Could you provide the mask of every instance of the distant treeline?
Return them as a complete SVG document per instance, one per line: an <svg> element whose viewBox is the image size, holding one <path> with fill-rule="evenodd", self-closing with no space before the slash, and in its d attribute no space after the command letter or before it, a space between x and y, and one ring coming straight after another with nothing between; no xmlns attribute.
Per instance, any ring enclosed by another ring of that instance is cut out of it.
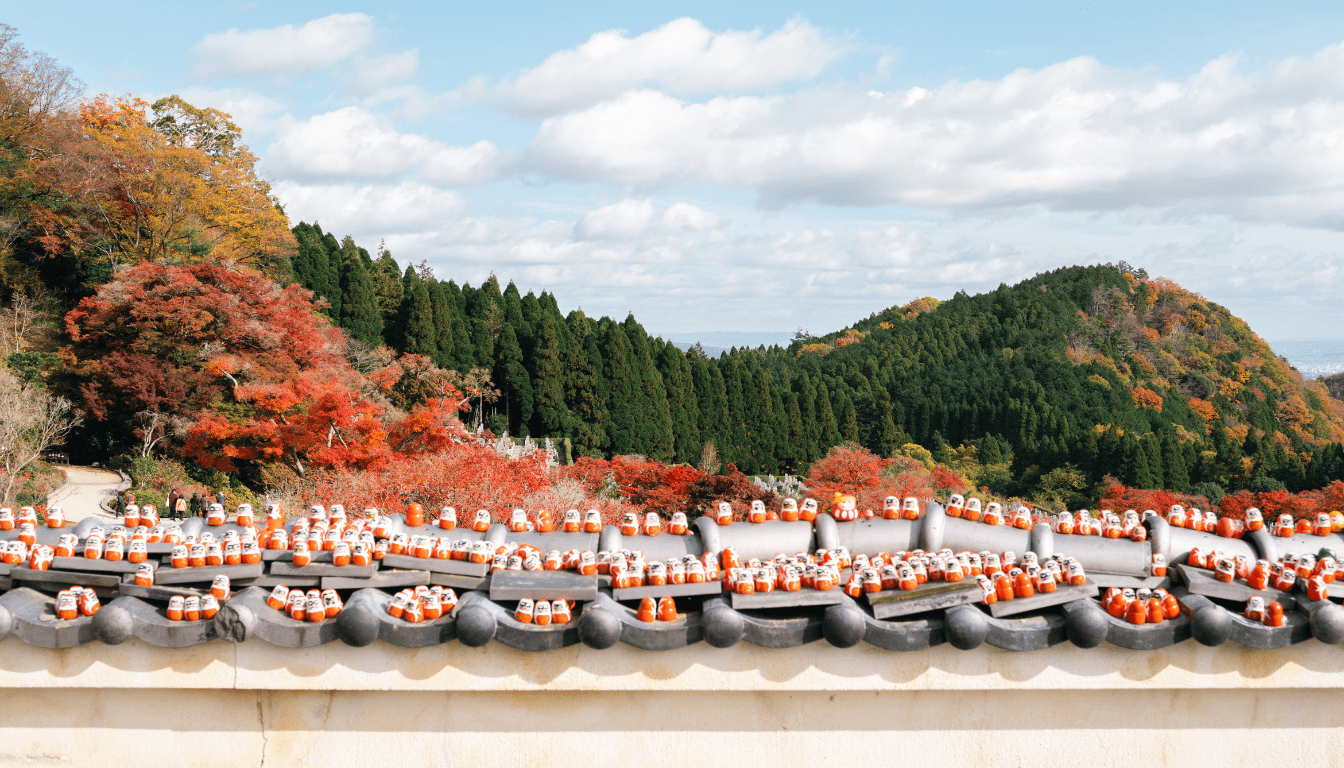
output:
<svg viewBox="0 0 1344 768"><path fill-rule="evenodd" d="M576 455L640 454L656 460L698 464L711 440L720 460L749 473L799 472L836 445L850 440L888 457L912 442L928 449L939 462L966 460L970 446L979 465L1012 467L987 479L1025 493L1054 482L1088 490L1109 474L1133 487L1184 490L1201 483L1223 488L1315 488L1344 476L1340 413L1317 385L1305 385L1241 322L1216 304L1124 265L1065 268L976 297L960 293L947 303L926 299L885 310L843 331L820 338L799 338L787 348L733 349L714 360L648 335L632 315L620 322L560 311L554 295L502 287L493 276L479 287L435 279L427 270L401 266L382 248L377 255L302 223L294 229L300 248L293 262L295 280L329 301L329 315L359 341L432 357L444 369L487 371L501 397L469 415L499 433L570 438Z"/></svg>

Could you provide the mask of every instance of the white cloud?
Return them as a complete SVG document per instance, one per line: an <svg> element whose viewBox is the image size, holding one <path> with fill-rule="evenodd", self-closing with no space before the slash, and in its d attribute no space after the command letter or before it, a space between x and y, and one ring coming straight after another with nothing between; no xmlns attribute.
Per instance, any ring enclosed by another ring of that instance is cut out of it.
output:
<svg viewBox="0 0 1344 768"><path fill-rule="evenodd" d="M720 216L691 204L683 202L672 204L659 215L651 199L636 200L627 199L587 212L574 226L575 238L582 240L627 240L646 234L660 233L671 234L686 230L705 230L717 227L721 222Z"/></svg>
<svg viewBox="0 0 1344 768"><path fill-rule="evenodd" d="M370 248L383 239L403 264L427 260L441 278L478 284L492 273L527 290L552 290L565 311L580 305L588 312L623 318L631 309L648 328L698 330L729 327L750 331L787 330L801 325L818 333L838 329L883 308L928 295L946 299L961 289L975 294L1066 265L1125 260L1171 278L1231 308L1267 337L1302 335L1300 327L1333 327L1344 320L1334 299L1344 287L1338 235L1330 231L1210 219L1191 222L1133 221L1122 215L1064 212L981 219L838 222L821 211L798 209L787 218L764 212L649 199L625 199L578 214L556 206L542 216L479 214L457 193L416 182L368 185L279 183L274 186L292 221L315 221ZM704 229L675 224L691 207L700 212L685 218L717 223Z"/></svg>
<svg viewBox="0 0 1344 768"><path fill-rule="evenodd" d="M448 218L457 218L466 208L466 202L456 193L414 182L405 182L395 185L372 185L358 186L350 184L310 185L282 180L274 185L274 191L283 204L291 221L320 221L326 229L343 234L362 235L369 239L380 238L389 233L423 231Z"/></svg>
<svg viewBox="0 0 1344 768"><path fill-rule="evenodd" d="M302 26L284 25L275 28L240 31L236 29L206 35L191 51L197 74L203 77L237 77L255 75L307 74L336 64L362 51L372 43L375 35L373 19L363 13L333 14L310 21Z"/></svg>
<svg viewBox="0 0 1344 768"><path fill-rule="evenodd" d="M481 141L469 147L456 147L416 134L398 132L387 118L361 107L352 106L316 116L291 126L270 146L266 156L267 169L287 178L306 181L329 179L352 180L391 180L417 169L422 169L424 181L450 186L480 184L500 178L511 166L511 158L489 141Z"/></svg>
<svg viewBox="0 0 1344 768"><path fill-rule="evenodd" d="M478 78L463 89L465 95L483 98L507 110L530 116L543 116L588 107L642 85L656 84L669 92L687 94L748 91L813 78L846 52L846 46L838 39L827 37L806 21L794 20L766 36L761 30L712 32L695 19L681 18L649 32L630 38L624 30L601 31L576 48L557 52L539 66L521 73L517 78L491 85Z"/></svg>
<svg viewBox="0 0 1344 768"><path fill-rule="evenodd" d="M527 150L528 166L553 178L637 187L676 182L709 182L756 190L767 207L810 201L843 206L901 205L959 210L1023 207L1093 211L1146 209L1181 218L1209 214L1341 228L1344 222L1344 47L1338 44L1305 59L1290 59L1261 72L1245 73L1236 58L1219 58L1183 81L1108 67L1083 57L1037 70L1020 70L996 81L951 82L938 87L875 95L847 84L807 89L788 96L719 96L697 103L653 90L630 91L583 110L545 119Z"/></svg>

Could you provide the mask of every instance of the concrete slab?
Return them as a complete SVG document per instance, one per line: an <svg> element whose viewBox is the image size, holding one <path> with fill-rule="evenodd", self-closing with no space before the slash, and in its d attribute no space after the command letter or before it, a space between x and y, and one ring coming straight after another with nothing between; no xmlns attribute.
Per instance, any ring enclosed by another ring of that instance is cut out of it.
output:
<svg viewBox="0 0 1344 768"><path fill-rule="evenodd" d="M326 576L321 578L321 585L323 589L329 588L338 590L371 588L376 589L397 589L422 585L430 585L430 572L423 570L381 570L367 578L352 578L340 576Z"/></svg>
<svg viewBox="0 0 1344 768"><path fill-rule="evenodd" d="M989 606L991 615L996 618L1000 618L1042 608L1064 604L1076 600L1098 596L1099 591L1096 585L1089 582L1081 586L1058 585L1055 591L1050 593L1038 593L1030 597L1016 599L1009 601L1000 600Z"/></svg>
<svg viewBox="0 0 1344 768"><path fill-rule="evenodd" d="M166 602L174 596L203 596L210 593L208 589L199 589L182 586L176 587L142 587L131 584L124 583L118 586L118 593L124 596L133 597L143 600Z"/></svg>
<svg viewBox="0 0 1344 768"><path fill-rule="evenodd" d="M254 579L264 576L264 566L261 562L255 564L195 567L183 568L163 568L155 572L156 585L184 584L210 582L218 575L227 575L231 580Z"/></svg>
<svg viewBox="0 0 1344 768"><path fill-rule="evenodd" d="M436 573L453 574L480 578L485 576L491 566L487 563L472 563L468 561L450 560L444 560L433 558L418 558L407 555L386 554L381 562L383 567L410 570L424 570Z"/></svg>
<svg viewBox="0 0 1344 768"><path fill-rule="evenodd" d="M928 582L911 591L889 590L866 594L867 601L871 607L874 618L883 619L948 608L957 605L976 603L982 599L983 593L976 581L966 580L957 583L937 582Z"/></svg>
<svg viewBox="0 0 1344 768"><path fill-rule="evenodd" d="M826 591L811 589L804 589L794 592L778 590L762 593L741 594L733 593L729 594L729 604L736 610L749 610L792 607L827 606L841 603L845 594L838 588Z"/></svg>
<svg viewBox="0 0 1344 768"><path fill-rule="evenodd" d="M595 600L598 595L596 576L587 576L569 571L515 571L501 570L492 574L489 590L490 600L516 600L524 598L556 600L561 599L587 601Z"/></svg>
<svg viewBox="0 0 1344 768"><path fill-rule="evenodd" d="M429 578L428 585L448 586L460 590L478 590L487 589L491 580L489 575L481 577L467 576L445 573L429 572Z"/></svg>
<svg viewBox="0 0 1344 768"><path fill-rule="evenodd" d="M238 587L253 586L269 589L280 586L311 588L320 587L322 579L317 576L284 576L264 575L255 579L241 580L234 585Z"/></svg>
<svg viewBox="0 0 1344 768"><path fill-rule="evenodd" d="M81 572L58 570L34 570L24 567L13 567L10 576L14 581L55 585L76 585L94 587L116 588L121 582L121 575L103 575Z"/></svg>
<svg viewBox="0 0 1344 768"><path fill-rule="evenodd" d="M1103 590L1111 587L1140 589L1141 588L1155 589L1160 588L1170 589L1172 582L1172 575L1162 576L1139 577L1123 575L1088 572L1087 579Z"/></svg>
<svg viewBox="0 0 1344 768"><path fill-rule="evenodd" d="M80 557L54 557L52 563L52 568L59 570L105 573L134 573L138 571L140 564L130 562L125 560L113 561ZM147 561L149 565L157 569L158 563L151 561Z"/></svg>
<svg viewBox="0 0 1344 768"><path fill-rule="evenodd" d="M1214 578L1211 571L1182 564L1176 566L1187 586L1188 591L1193 594L1200 594L1208 597L1232 601L1244 604L1253 596L1261 596L1266 603L1276 601L1283 605L1286 612L1295 607L1295 599L1290 593L1271 588L1262 590L1253 589L1243 581L1235 580L1230 583L1221 582Z"/></svg>
<svg viewBox="0 0 1344 768"><path fill-rule="evenodd" d="M270 575L278 577L293 576L311 576L315 577L336 576L341 576L366 579L374 575L379 566L376 562L366 566L357 566L353 565L339 566L329 563L314 563L304 566L295 566L291 563L280 561L276 561L270 564Z"/></svg>
<svg viewBox="0 0 1344 768"><path fill-rule="evenodd" d="M696 596L707 596L718 595L722 593L722 582L716 580L700 583L691 583L676 585L653 586L625 589L612 589L611 594L613 599L617 601L626 601L641 600L645 597L652 597L656 599L665 596L675 597Z"/></svg>

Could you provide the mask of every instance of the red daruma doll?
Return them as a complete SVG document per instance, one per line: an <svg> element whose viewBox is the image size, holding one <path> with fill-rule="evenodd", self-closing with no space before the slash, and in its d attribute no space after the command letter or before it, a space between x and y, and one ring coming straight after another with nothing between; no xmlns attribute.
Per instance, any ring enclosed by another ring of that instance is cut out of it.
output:
<svg viewBox="0 0 1344 768"><path fill-rule="evenodd" d="M900 499L894 496L889 496L884 499L882 518L894 520L901 519Z"/></svg>
<svg viewBox="0 0 1344 768"><path fill-rule="evenodd" d="M577 509L571 509L566 511L563 517L562 528L564 532L575 533L580 532L582 525L580 513Z"/></svg>
<svg viewBox="0 0 1344 768"><path fill-rule="evenodd" d="M184 618L185 602L185 598L180 595L175 595L170 598L167 609L167 619L175 621L180 621Z"/></svg>
<svg viewBox="0 0 1344 768"><path fill-rule="evenodd" d="M965 503L963 497L958 494L952 494L946 507L945 514L949 517L955 517L959 518L963 516Z"/></svg>
<svg viewBox="0 0 1344 768"><path fill-rule="evenodd" d="M48 528L60 528L64 527L65 523L63 511L62 507L50 507L46 514L46 524Z"/></svg>
<svg viewBox="0 0 1344 768"><path fill-rule="evenodd" d="M733 513L731 503L724 501L717 504L714 519L716 523L721 526L731 525L733 521Z"/></svg>
<svg viewBox="0 0 1344 768"><path fill-rule="evenodd" d="M753 500L748 511L748 522L757 524L766 522L768 515L764 503L759 500Z"/></svg>
<svg viewBox="0 0 1344 768"><path fill-rule="evenodd" d="M648 536L658 536L661 532L661 520L656 512L648 512L645 517L643 529L643 533Z"/></svg>
<svg viewBox="0 0 1344 768"><path fill-rule="evenodd" d="M1280 515L1272 533L1277 537L1283 537L1285 538L1293 536L1295 532L1295 527L1292 516L1286 513Z"/></svg>
<svg viewBox="0 0 1344 768"><path fill-rule="evenodd" d="M674 600L670 596L666 596L659 599L657 607L657 618L662 621L669 622L677 620L678 616Z"/></svg>
<svg viewBox="0 0 1344 768"><path fill-rule="evenodd" d="M800 515L797 502L794 498L786 498L783 501L780 513L780 519L787 522L799 521Z"/></svg>
<svg viewBox="0 0 1344 768"><path fill-rule="evenodd" d="M538 532L545 533L553 532L555 528L553 519L551 513L547 510L543 508L538 511L536 515L536 529Z"/></svg>
<svg viewBox="0 0 1344 768"><path fill-rule="evenodd" d="M670 533L676 535L684 535L689 531L689 526L686 514L683 512L674 512L671 517L668 528Z"/></svg>
<svg viewBox="0 0 1344 768"><path fill-rule="evenodd" d="M619 527L620 532L624 536L634 536L638 534L639 530L638 518L635 512L625 512L622 517L622 521Z"/></svg>
<svg viewBox="0 0 1344 768"><path fill-rule="evenodd" d="M526 512L522 509L514 509L511 514L510 522L508 527L511 532L519 533L527 531L527 517Z"/></svg>
<svg viewBox="0 0 1344 768"><path fill-rule="evenodd" d="M1261 511L1258 508L1252 507L1246 510L1245 517L1245 526L1247 531L1264 530L1264 523Z"/></svg>
<svg viewBox="0 0 1344 768"><path fill-rule="evenodd" d="M211 587L210 594L220 600L229 598L231 586L229 576L221 574L215 576Z"/></svg>
<svg viewBox="0 0 1344 768"><path fill-rule="evenodd" d="M59 538L56 550L56 557L73 557L78 543L78 538L72 534L62 534Z"/></svg>
<svg viewBox="0 0 1344 768"><path fill-rule="evenodd" d="M655 621L657 616L657 607L652 597L645 597L642 600L637 611L637 617L640 621L649 622Z"/></svg>
<svg viewBox="0 0 1344 768"><path fill-rule="evenodd" d="M55 608L55 612L58 619L67 620L73 619L77 617L79 613L78 600L75 594L70 590L62 590L58 595Z"/></svg>
<svg viewBox="0 0 1344 768"><path fill-rule="evenodd" d="M310 596L305 599L305 617L306 621L314 623L323 621L326 617L325 607L319 592L317 597Z"/></svg>
<svg viewBox="0 0 1344 768"><path fill-rule="evenodd" d="M135 577L135 585L139 587L152 587L154 584L154 569L152 565L148 563L143 563L138 566Z"/></svg>
<svg viewBox="0 0 1344 768"><path fill-rule="evenodd" d="M962 513L962 518L972 522L977 522L981 520L982 514L982 501L978 498L972 497L966 501L966 505Z"/></svg>
<svg viewBox="0 0 1344 768"><path fill-rule="evenodd" d="M451 507L443 507L438 520L439 529L452 530L457 527L457 518L455 508Z"/></svg>
<svg viewBox="0 0 1344 768"><path fill-rule="evenodd" d="M12 530L15 526L15 518L13 510L7 507L0 508L0 530Z"/></svg>
<svg viewBox="0 0 1344 768"><path fill-rule="evenodd" d="M915 497L905 497L902 509L902 518L908 520L914 520L919 519L922 515L918 501Z"/></svg>
<svg viewBox="0 0 1344 768"><path fill-rule="evenodd" d="M519 599L518 605L515 611L514 617L517 622L530 625L533 621L535 608L533 600L527 598Z"/></svg>
<svg viewBox="0 0 1344 768"><path fill-rule="evenodd" d="M486 532L489 530L491 523L489 510L479 509L476 513L473 523L472 529L477 532Z"/></svg>
<svg viewBox="0 0 1344 768"><path fill-rule="evenodd" d="M424 512L421 504L414 502L408 506L405 514L406 524L411 527L418 527L424 525Z"/></svg>
<svg viewBox="0 0 1344 768"><path fill-rule="evenodd" d="M819 512L819 506L817 500L810 498L805 498L799 513L802 520L807 522L811 522L815 520Z"/></svg>
<svg viewBox="0 0 1344 768"><path fill-rule="evenodd" d="M596 509L591 509L586 512L584 520L583 532L588 533L601 533L602 525L600 513Z"/></svg>
<svg viewBox="0 0 1344 768"><path fill-rule="evenodd" d="M565 600L556 600L551 603L551 619L553 624L568 624L571 618L571 611Z"/></svg>

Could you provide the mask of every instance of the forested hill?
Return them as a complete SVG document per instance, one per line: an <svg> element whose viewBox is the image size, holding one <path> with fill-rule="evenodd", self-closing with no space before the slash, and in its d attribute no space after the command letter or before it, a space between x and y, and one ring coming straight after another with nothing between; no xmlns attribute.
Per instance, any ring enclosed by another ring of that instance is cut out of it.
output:
<svg viewBox="0 0 1344 768"><path fill-rule="evenodd" d="M357 339L432 356L440 366L489 378L501 395L468 416L501 433L569 438L575 455L641 454L652 459L692 463L734 462L744 472L795 473L844 440L859 442L883 455L920 453L913 443L1002 491L1082 495L1109 474L1135 487L1185 489L1203 482L1226 488L1318 487L1344 475L1344 408L1318 384L1307 383L1229 311L1175 285L1124 265L1064 268L979 296L960 294L945 303L926 298L884 311L828 337L795 341L789 348L734 349L714 360L649 336L632 315L620 322L561 313L552 294L524 294L491 278L479 287L438 280L427 270L402 267L381 248L376 259L347 238L343 243L315 226L299 224L294 271L297 281L329 300L329 314Z"/></svg>

